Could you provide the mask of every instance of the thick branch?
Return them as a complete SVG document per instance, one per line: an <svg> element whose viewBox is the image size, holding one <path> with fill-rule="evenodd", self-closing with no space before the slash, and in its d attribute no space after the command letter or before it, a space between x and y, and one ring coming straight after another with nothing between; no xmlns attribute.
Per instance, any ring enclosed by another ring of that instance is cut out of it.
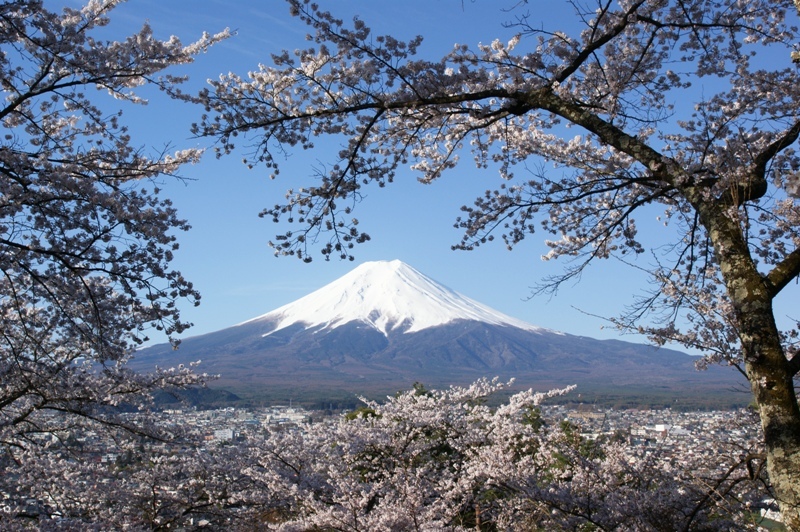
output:
<svg viewBox="0 0 800 532"><path fill-rule="evenodd" d="M787 284L800 275L800 248L797 248L789 254L768 273L765 280L771 295L774 298Z"/></svg>
<svg viewBox="0 0 800 532"><path fill-rule="evenodd" d="M800 135L800 122L797 122L775 141L770 144L755 157L751 172L745 177L747 181L738 183L734 190L729 190L722 199L725 203L740 206L746 202L756 200L762 197L767 193L768 185L766 178L767 166L776 155L794 143Z"/></svg>
<svg viewBox="0 0 800 532"><path fill-rule="evenodd" d="M795 142L800 135L800 121L798 121L780 137L769 145L754 159L753 172L755 176L763 178L768 164L777 154Z"/></svg>
<svg viewBox="0 0 800 532"><path fill-rule="evenodd" d="M656 177L664 182L672 184L676 176L670 174L668 167L670 160L637 137L632 136L594 113L587 110L577 103L568 101L554 93L549 87L530 93L515 95L520 101L524 101L530 106L529 110L540 109L549 111L573 123L582 127L597 136L601 143L609 145L631 157L651 170ZM669 164L670 167L678 168L678 164Z"/></svg>

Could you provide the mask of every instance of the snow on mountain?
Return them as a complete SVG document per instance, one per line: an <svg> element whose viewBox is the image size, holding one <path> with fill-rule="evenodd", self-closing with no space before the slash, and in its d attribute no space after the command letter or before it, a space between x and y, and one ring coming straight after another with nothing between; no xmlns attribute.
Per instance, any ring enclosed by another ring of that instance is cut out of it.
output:
<svg viewBox="0 0 800 532"><path fill-rule="evenodd" d="M501 326L509 326L531 331L545 330L501 313L464 296L440 284L399 260L363 263L344 276L308 295L266 314L244 322L271 321L277 325L267 335L295 324L301 323L307 328L332 329L354 321L362 322L387 335L394 330L410 333L460 320L473 320Z"/></svg>

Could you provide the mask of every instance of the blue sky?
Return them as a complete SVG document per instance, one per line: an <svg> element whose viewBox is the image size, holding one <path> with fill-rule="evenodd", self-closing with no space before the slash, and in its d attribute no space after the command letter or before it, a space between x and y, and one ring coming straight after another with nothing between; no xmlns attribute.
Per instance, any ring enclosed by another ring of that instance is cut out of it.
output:
<svg viewBox="0 0 800 532"><path fill-rule="evenodd" d="M256 216L261 209L281 201L286 188L310 183L313 166L333 163L338 139L318 142L314 151L295 150L283 165L279 179L270 182L265 169L247 170L236 154L217 161L210 152L199 165L184 168L185 182L165 182L164 190L194 229L180 236L181 247L174 264L202 293L202 303L197 309L185 304L184 317L195 324L188 335L202 334L230 326L277 308L329 283L364 261L400 259L450 288L509 315L543 327L596 338L619 338L621 332L608 328L600 317L617 315L648 287L645 274L612 260L595 263L577 283L565 284L555 297L540 296L529 300L530 288L545 276L557 274L566 264L562 261L544 262L539 258L548 251L543 242L547 235L534 235L510 252L497 242L470 252L451 251L450 246L460 240L460 232L452 227L461 205L470 204L478 194L501 183L495 170L476 170L467 156L459 167L431 186L419 184L410 169L399 173L396 182L383 189L368 187L366 200L354 212L373 240L355 249L356 263L319 258L307 265L293 258L276 258L266 242L286 228ZM190 87L201 87L207 79L229 71L244 75L277 51L305 46L306 26L289 15L288 5L281 0L250 1L246 0L131 0L114 11L108 35L120 39L148 20L159 38L177 35L187 44L206 31L213 33L229 28L237 34L214 48L183 71L192 77ZM498 38L506 40L514 33L501 25L513 16L499 9L516 1L424 0L388 1L320 0L345 21L357 13L377 34L390 33L401 39L424 35L423 55L434 58L444 55L457 42L472 46ZM155 151L169 143L176 148L210 145L208 140L190 138L189 127L199 116L201 109L156 97L149 106L125 114L132 125L136 141ZM531 11L548 27L564 26L571 18L565 3L531 2ZM657 227L654 212L651 220L637 220L641 226ZM643 253L637 265L647 267L651 256ZM545 5L554 7L540 14L536 8ZM653 242L664 236L652 234Z"/></svg>

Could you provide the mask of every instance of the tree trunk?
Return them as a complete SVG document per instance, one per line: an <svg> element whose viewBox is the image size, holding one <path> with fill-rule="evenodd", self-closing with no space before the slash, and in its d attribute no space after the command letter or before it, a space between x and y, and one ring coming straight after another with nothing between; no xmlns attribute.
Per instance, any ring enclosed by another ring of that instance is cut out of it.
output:
<svg viewBox="0 0 800 532"><path fill-rule="evenodd" d="M776 331L756 331L751 334L753 341L745 350L757 353L746 361L746 369L755 401L758 407L764 435L767 459L767 468L771 484L784 521L789 530L800 531L800 416L791 373L788 369Z"/></svg>
<svg viewBox="0 0 800 532"><path fill-rule="evenodd" d="M789 530L800 531L800 411L793 383L794 371L785 353L774 317L772 305L776 292L758 270L749 250L745 237L738 220L731 218L729 207L717 204L705 204L697 209L713 243L728 295L735 310L734 323L738 329L746 371L759 413L764 435L769 478L785 524Z"/></svg>
<svg viewBox="0 0 800 532"><path fill-rule="evenodd" d="M732 205L695 194L696 190L687 190L689 199L697 210L712 242L728 296L735 310L730 325L736 327L741 344L746 373L761 419L767 458L767 469L774 494L779 506L784 523L789 530L800 532L800 410L795 392L793 364L786 358L771 303L781 288L772 286L768 278L759 271L751 254L744 231Z"/></svg>

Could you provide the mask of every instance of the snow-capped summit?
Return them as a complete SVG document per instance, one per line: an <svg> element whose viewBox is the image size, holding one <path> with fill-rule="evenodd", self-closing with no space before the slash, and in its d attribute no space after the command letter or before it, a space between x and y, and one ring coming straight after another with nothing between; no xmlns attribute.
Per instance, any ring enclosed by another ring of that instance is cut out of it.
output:
<svg viewBox="0 0 800 532"><path fill-rule="evenodd" d="M460 320L480 321L494 325L509 326L530 331L538 331L542 329L494 310L462 295L434 281L410 266L398 260L363 263L344 276L308 295L266 314L245 322L272 321L277 325L269 334L298 323L310 328L332 329L351 322L362 322L387 335L394 330L410 333Z"/></svg>

